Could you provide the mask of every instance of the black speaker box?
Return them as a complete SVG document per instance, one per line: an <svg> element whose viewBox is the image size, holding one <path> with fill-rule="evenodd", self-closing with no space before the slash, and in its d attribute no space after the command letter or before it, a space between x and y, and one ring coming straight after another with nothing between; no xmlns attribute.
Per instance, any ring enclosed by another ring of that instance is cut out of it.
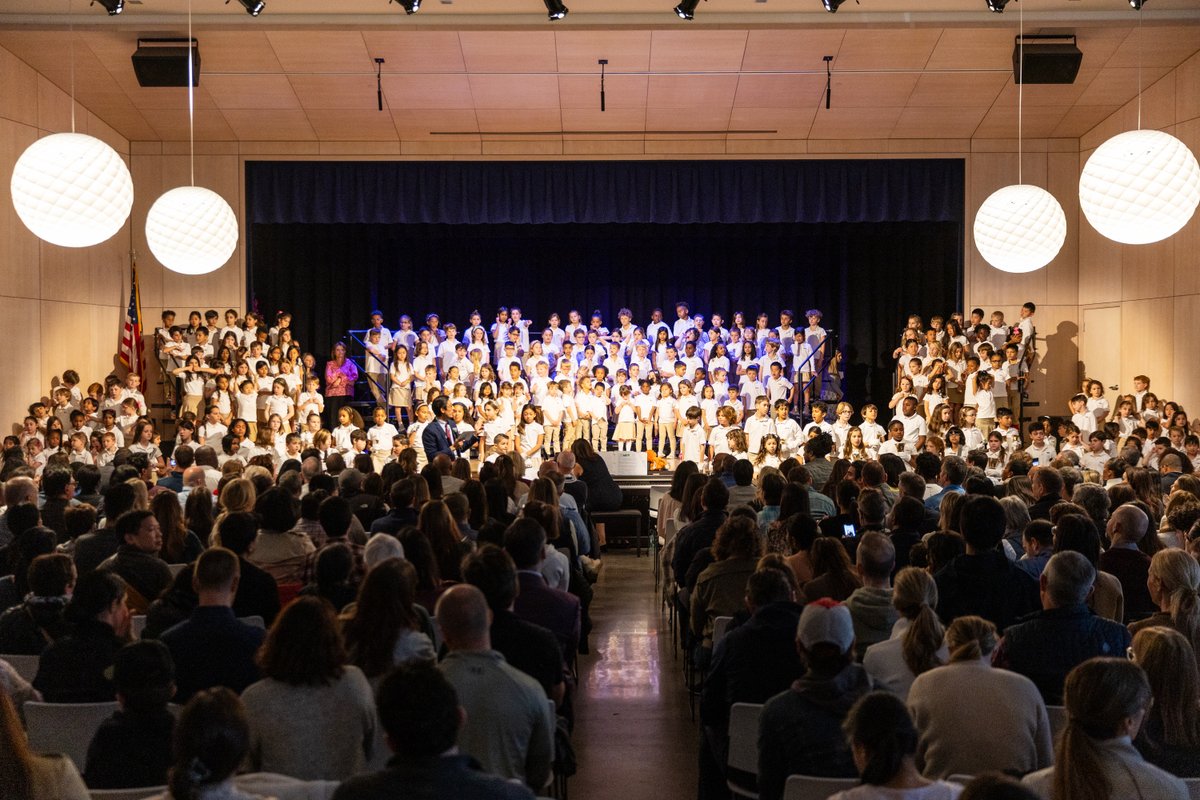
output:
<svg viewBox="0 0 1200 800"><path fill-rule="evenodd" d="M188 83L188 57L190 52L192 59L192 87L199 86L200 70L200 57L197 39L173 38L171 39L139 39L137 49L132 56L132 63L139 85L143 87L186 87Z"/></svg>
<svg viewBox="0 0 1200 800"><path fill-rule="evenodd" d="M1019 40L1015 46L1013 53L1013 68L1014 82L1030 84L1072 84L1077 76L1082 60L1082 53L1075 44L1074 37L1053 37L1060 40L1056 42L1036 41L1036 37L1026 35L1023 47L1023 71L1022 67L1022 46Z"/></svg>

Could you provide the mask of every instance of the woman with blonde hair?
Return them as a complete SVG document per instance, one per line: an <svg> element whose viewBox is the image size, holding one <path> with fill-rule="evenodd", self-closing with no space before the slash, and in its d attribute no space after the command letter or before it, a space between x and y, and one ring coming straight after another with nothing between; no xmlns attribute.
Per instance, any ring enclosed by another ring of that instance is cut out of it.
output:
<svg viewBox="0 0 1200 800"><path fill-rule="evenodd" d="M1166 626L1179 631L1188 641L1194 652L1200 648L1200 562L1184 551L1176 549L1164 549L1153 555L1149 569L1147 584L1151 598L1160 610L1157 614L1129 625L1131 632L1136 633L1151 626Z"/></svg>
<svg viewBox="0 0 1200 800"><path fill-rule="evenodd" d="M235 478L225 483L220 492L218 502L220 512L214 521L210 539L213 546L220 546L218 532L221 523L229 514L242 512L253 513L257 502L257 493L252 482L245 478Z"/></svg>
<svg viewBox="0 0 1200 800"><path fill-rule="evenodd" d="M949 663L918 675L909 690L907 703L920 733L916 763L926 778L939 779L954 774L976 774L990 770L1022 774L1053 764L1050 727L1044 702L1035 684L1025 676L991 666L990 659L998 641L994 624L976 615L955 618L944 636L950 654Z"/></svg>
<svg viewBox="0 0 1200 800"><path fill-rule="evenodd" d="M896 575L891 601L901 617L893 627L891 638L867 648L863 662L865 668L878 687L891 692L903 700L907 698L911 685L917 676L946 663L949 658L949 652L944 643L945 630L935 612L938 598L936 582L927 571L907 566Z"/></svg>
<svg viewBox="0 0 1200 800"><path fill-rule="evenodd" d="M1192 646L1182 634L1170 628L1154 626L1142 629L1134 636L1131 652L1133 660L1146 672L1154 701L1135 743L1138 750L1147 761L1181 778L1200 778L1200 675Z"/></svg>
<svg viewBox="0 0 1200 800"><path fill-rule="evenodd" d="M1047 800L1128 800L1132 798L1163 800L1187 800L1189 793L1183 781L1144 761L1132 743L1144 721L1152 701L1151 689L1145 673L1136 663L1116 658L1093 658L1075 667L1066 678L1064 693L1067 722L1056 743L1054 766L1025 776L1023 782Z"/></svg>

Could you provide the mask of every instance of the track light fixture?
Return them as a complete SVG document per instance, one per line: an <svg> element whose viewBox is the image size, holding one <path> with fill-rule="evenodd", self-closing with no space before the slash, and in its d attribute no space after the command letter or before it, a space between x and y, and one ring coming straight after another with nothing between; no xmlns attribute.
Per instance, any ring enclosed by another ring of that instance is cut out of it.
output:
<svg viewBox="0 0 1200 800"><path fill-rule="evenodd" d="M389 4L396 1L404 9L407 15L412 15L417 13L420 8L420 0L389 0Z"/></svg>
<svg viewBox="0 0 1200 800"><path fill-rule="evenodd" d="M1142 9L1145 0L1129 0L1129 3L1132 8L1139 11Z"/></svg>
<svg viewBox="0 0 1200 800"><path fill-rule="evenodd" d="M544 0L547 11L549 21L554 21L562 19L569 13L569 9L565 6L561 0Z"/></svg>
<svg viewBox="0 0 1200 800"><path fill-rule="evenodd" d="M825 10L830 13L835 13L845 0L822 0Z"/></svg>
<svg viewBox="0 0 1200 800"><path fill-rule="evenodd" d="M679 4L675 6L673 10L677 16L684 20L693 20L694 16L699 0L682 0Z"/></svg>
<svg viewBox="0 0 1200 800"><path fill-rule="evenodd" d="M264 0L239 0L239 2L245 9L248 14L253 17L257 17L265 9L265 4ZM226 0L226 4L227 6L231 0Z"/></svg>
<svg viewBox="0 0 1200 800"><path fill-rule="evenodd" d="M1005 8L1009 1L1010 0L986 0L988 10L994 13L1003 13Z"/></svg>
<svg viewBox="0 0 1200 800"><path fill-rule="evenodd" d="M121 14L124 9L125 0L93 0L92 5L99 3L107 11L108 15L113 16Z"/></svg>

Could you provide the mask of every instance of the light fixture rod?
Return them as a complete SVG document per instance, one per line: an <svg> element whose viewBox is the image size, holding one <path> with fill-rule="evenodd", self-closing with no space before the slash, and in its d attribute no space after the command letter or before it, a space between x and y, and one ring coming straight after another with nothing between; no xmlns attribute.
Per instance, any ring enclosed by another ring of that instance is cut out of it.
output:
<svg viewBox="0 0 1200 800"><path fill-rule="evenodd" d="M188 0L188 50L187 54L188 74L187 82L188 92L189 138L189 156L190 178L191 185L195 187L194 166L194 89L193 62L194 42L192 32L192 13L191 0Z"/></svg>
<svg viewBox="0 0 1200 800"><path fill-rule="evenodd" d="M605 84L605 69L609 59L599 59L598 62L601 68L600 95L600 109L603 113L606 109Z"/></svg>
<svg viewBox="0 0 1200 800"><path fill-rule="evenodd" d="M832 92L831 75L831 63L833 59L833 55L827 55L823 57L826 67L826 75L827 79L825 95L825 107L827 111L831 108L831 96Z"/></svg>
<svg viewBox="0 0 1200 800"><path fill-rule="evenodd" d="M383 100L381 78L382 65L386 62L384 58L376 57L374 60L377 66L377 99L378 109L381 113L383 110Z"/></svg>
<svg viewBox="0 0 1200 800"><path fill-rule="evenodd" d="M75 52L74 23L72 11L72 0L68 0L68 14L71 18L69 26L70 52L70 74L71 96L71 128L72 134L76 132L75 88Z"/></svg>
<svg viewBox="0 0 1200 800"><path fill-rule="evenodd" d="M1023 78L1024 64L1023 49L1024 45L1023 22L1023 14L1024 4L1018 3L1019 11L1019 35L1018 39L1019 45L1018 96L1018 184L1023 183L1023 90L1024 82Z"/></svg>

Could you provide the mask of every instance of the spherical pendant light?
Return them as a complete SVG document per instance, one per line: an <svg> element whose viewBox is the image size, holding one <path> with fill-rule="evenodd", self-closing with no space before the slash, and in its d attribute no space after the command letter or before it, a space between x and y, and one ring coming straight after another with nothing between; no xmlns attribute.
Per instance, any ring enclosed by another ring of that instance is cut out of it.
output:
<svg viewBox="0 0 1200 800"><path fill-rule="evenodd" d="M24 151L14 166L10 187L15 210L26 227L43 241L66 247L86 247L104 242L118 232L129 217L133 200L133 182L125 162L117 152L97 138L77 133L56 133L41 138Z"/></svg>
<svg viewBox="0 0 1200 800"><path fill-rule="evenodd" d="M146 223L147 242L156 259L166 268L180 274L197 275L212 272L225 264L233 254L238 240L238 225L236 216L226 201L219 195L205 188L192 186L182 186L171 190L160 196L150 209Z"/></svg>
<svg viewBox="0 0 1200 800"><path fill-rule="evenodd" d="M1019 184L1003 187L988 197L977 212L974 224L974 238L977 247L987 262L999 270L1012 273L1026 273L1042 268L1055 258L1065 241L1067 226L1065 215L1059 203L1048 191L1032 185Z"/></svg>
<svg viewBox="0 0 1200 800"><path fill-rule="evenodd" d="M1185 144L1173 136L1157 130L1136 130L1117 135L1100 145L1087 161L1081 174L1079 187L1081 208L1089 222L1100 234L1116 242L1128 244L1144 244L1160 241L1176 233L1189 221L1200 202L1200 164Z"/></svg>

